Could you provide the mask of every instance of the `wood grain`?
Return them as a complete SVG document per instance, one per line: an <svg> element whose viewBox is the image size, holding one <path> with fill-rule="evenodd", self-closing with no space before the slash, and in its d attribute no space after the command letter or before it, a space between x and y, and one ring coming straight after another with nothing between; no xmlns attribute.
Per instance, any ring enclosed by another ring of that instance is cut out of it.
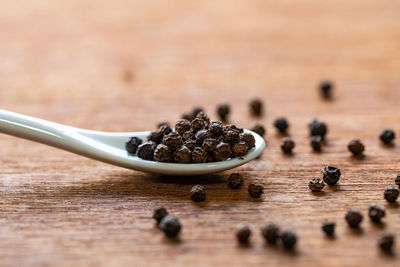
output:
<svg viewBox="0 0 400 267"><path fill-rule="evenodd" d="M0 100L2 108L84 128L112 131L149 130L162 120L174 121L194 106L202 105L214 119L217 103L226 102L232 105L231 121L247 128L258 122L268 127L268 146L261 159L238 168L246 178L246 184L256 180L265 184L265 193L260 201L251 199L244 188L238 191L227 189L226 179L230 172L200 177L161 177L113 167L45 146L3 135L0 139L1 152L0 193L0 264L6 266L65 266L78 265L101 266L149 266L153 265L190 266L298 265L303 266L378 266L399 264L400 245L393 257L382 255L376 246L377 237L384 232L398 233L400 229L400 208L396 205L387 205L381 195L399 171L399 140L393 148L382 147L376 137L383 127L393 127L399 134L400 64L400 2L395 0L255 1L161 1L87 0L19 1L3 0L0 5ZM264 244L258 231L268 220L294 230L300 237L294 254ZM184 224L179 241L166 240L151 218L153 208L162 204ZM311 178L321 176L321 170L327 163L341 167L343 176L338 186L327 188L320 194L311 194L306 185ZM312 153L308 143L307 121L315 116L329 124L328 145L321 154ZM286 116L290 122L290 134L297 143L294 156L285 158L279 150L280 139L270 124L277 116ZM351 231L344 223L344 213L351 207L361 209L365 218L360 232ZM241 248L235 242L233 232L238 224L249 224L254 230L250 248ZM384 205L388 211L382 227L373 226L366 216L367 207L374 202ZM325 77L333 79L336 85L334 101L327 102L320 99L316 89L319 80ZM247 102L254 97L260 97L266 102L266 115L258 121L248 115ZM360 138L366 144L366 157L362 160L351 158L345 146L351 138ZM207 201L198 205L191 202L187 193L194 184L204 184L208 190ZM325 238L319 228L325 218L337 221L337 236L335 240Z"/></svg>

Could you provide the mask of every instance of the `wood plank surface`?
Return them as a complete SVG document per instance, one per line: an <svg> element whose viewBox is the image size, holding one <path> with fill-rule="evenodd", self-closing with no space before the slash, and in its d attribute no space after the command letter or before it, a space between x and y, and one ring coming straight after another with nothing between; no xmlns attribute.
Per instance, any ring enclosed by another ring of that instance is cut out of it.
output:
<svg viewBox="0 0 400 267"><path fill-rule="evenodd" d="M384 188L393 184L399 169L400 138L392 148L381 147L377 135L383 127L393 127L399 135L400 63L400 2L396 0L337 0L313 1L309 0L195 1L54 0L50 1L4 0L0 4L0 98L1 108L83 128L111 131L137 131L153 129L160 120L173 122L194 106L203 106L214 120L217 103L228 102L232 107L231 122L250 128L256 121L266 125L268 146L261 158L237 169L246 177L246 186L238 191L229 190L226 180L231 171L200 177L163 177L118 168L38 144L4 135L0 135L0 265L9 266L213 266L277 265L322 266L378 266L399 264L400 244L396 247L394 256L382 255L376 246L378 236L385 232L395 233L400 243L400 209L398 205L387 205L382 196ZM270 221L294 230L300 239L294 253L265 245L258 229ZM166 239L151 219L152 210L161 204L181 219L183 230L178 242ZM328 143L321 154L313 153L309 146L307 123L313 116L326 121L329 127ZM342 169L340 184L313 195L306 184L312 177L321 177L321 169L329 163ZM281 140L272 127L272 121L279 116L286 116L290 123L290 135L297 143L293 157L282 156L279 146ZM238 224L248 224L254 229L250 248L242 248L236 244L233 233ZM367 218L367 207L374 202L384 205L388 211L382 227L375 227ZM350 207L362 210L364 217L361 231L352 231L345 225L344 214ZM336 84L334 101L322 101L316 89L319 79L331 78ZM247 102L254 97L261 97L266 103L266 115L257 121L248 114ZM366 156L362 160L351 158L345 146L351 138L359 138L366 144ZM189 189L196 184L203 184L208 190L207 201L198 205L189 200ZM250 181L261 181L266 188L260 201L249 198L245 188ZM325 238L319 227L325 218L337 222L337 237L333 240Z"/></svg>

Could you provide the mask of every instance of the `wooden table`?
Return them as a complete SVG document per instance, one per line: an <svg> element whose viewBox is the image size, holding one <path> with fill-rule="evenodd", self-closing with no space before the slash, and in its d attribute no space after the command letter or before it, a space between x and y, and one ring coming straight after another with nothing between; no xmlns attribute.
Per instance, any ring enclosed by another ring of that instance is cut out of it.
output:
<svg viewBox="0 0 400 267"><path fill-rule="evenodd" d="M399 234L400 228L400 208L383 201L383 191L400 171L399 140L393 148L381 147L377 135L385 127L393 127L399 135L400 63L400 2L395 0L275 1L174 1L83 0L21 1L4 0L0 6L0 94L1 108L84 128L112 131L152 130L161 119L173 122L194 106L202 105L214 120L217 103L228 102L232 107L231 121L248 128L257 122L268 126L268 146L261 159L236 169L246 177L246 186L238 191L228 189L226 180L231 171L202 177L162 177L118 168L45 146L1 134L0 215L0 264L8 266L44 265L137 266L159 265L178 266L208 266L281 265L379 266L399 264L400 246L396 247L394 256L382 255L377 247L377 238L384 232ZM259 229L268 221L277 222L283 229L293 229L299 237L297 249L291 253L264 244ZM165 238L151 218L153 209L161 204L182 220L183 230L179 240L172 241ZM322 194L312 194L306 185L312 177L321 177L321 169L328 164L337 165L343 171L339 185L326 188ZM329 124L328 143L321 154L313 153L309 145L307 122L316 116ZM293 157L284 157L279 148L281 137L276 134L271 122L278 116L286 116L290 122L290 136L297 142ZM239 224L249 225L254 229L250 248L239 247L234 240L234 231ZM331 78L336 84L334 101L321 101L316 88L320 78ZM388 212L381 227L371 224L367 216L367 208L374 202L384 205ZM350 208L359 208L364 216L361 231L352 231L345 225L344 214ZM351 138L360 138L366 144L366 156L362 160L351 158L345 146ZM266 115L258 120L248 114L247 101L259 96L266 102ZM207 202L197 205L189 199L189 189L196 184L202 184L208 189ZM261 181L265 186L265 193L260 201L249 198L246 188L251 181ZM337 234L334 240L326 239L319 227L325 218L337 222Z"/></svg>

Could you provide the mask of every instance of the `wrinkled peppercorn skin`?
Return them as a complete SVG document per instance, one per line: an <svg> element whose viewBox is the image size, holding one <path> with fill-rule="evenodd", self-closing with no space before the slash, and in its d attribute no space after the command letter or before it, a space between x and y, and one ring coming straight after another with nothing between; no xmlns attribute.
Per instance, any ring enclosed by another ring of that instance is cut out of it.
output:
<svg viewBox="0 0 400 267"><path fill-rule="evenodd" d="M156 144L153 142L147 142L140 145L139 146L137 150L137 156L142 159L147 160L153 160L154 151Z"/></svg>
<svg viewBox="0 0 400 267"><path fill-rule="evenodd" d="M218 161L223 161L228 159L232 154L232 150L230 145L226 143L222 142L218 144L213 152L213 158Z"/></svg>
<svg viewBox="0 0 400 267"><path fill-rule="evenodd" d="M243 178L241 174L239 173L233 173L229 176L228 181L228 186L233 189L238 189L242 186L243 182Z"/></svg>
<svg viewBox="0 0 400 267"><path fill-rule="evenodd" d="M205 200L206 198L206 190L203 186L199 185L196 185L191 188L190 195L191 200L195 202L200 202Z"/></svg>
<svg viewBox="0 0 400 267"><path fill-rule="evenodd" d="M253 135L249 133L241 133L240 136L240 140L241 142L245 142L246 145L248 149L249 150L254 147L255 147L255 139Z"/></svg>
<svg viewBox="0 0 400 267"><path fill-rule="evenodd" d="M341 175L340 169L332 166L326 166L323 170L323 178L324 182L331 186L335 185L339 180Z"/></svg>
<svg viewBox="0 0 400 267"><path fill-rule="evenodd" d="M173 155L173 158L174 162L179 163L189 163L191 159L191 153L190 149L185 146L182 146L176 150Z"/></svg>
<svg viewBox="0 0 400 267"><path fill-rule="evenodd" d="M314 192L319 192L323 189L325 185L323 181L322 180L318 178L316 178L312 179L309 183L309 189Z"/></svg>
<svg viewBox="0 0 400 267"><path fill-rule="evenodd" d="M201 147L195 147L193 151L192 152L192 162L197 163L203 163L207 162L208 158L208 153L204 151Z"/></svg>
<svg viewBox="0 0 400 267"><path fill-rule="evenodd" d="M154 158L156 161L163 162L170 162L172 157L172 150L167 146L162 144L158 144L154 152Z"/></svg>
<svg viewBox="0 0 400 267"><path fill-rule="evenodd" d="M187 131L189 131L191 128L191 122L187 120L183 119L180 120L179 119L175 125L175 131L182 135Z"/></svg>
<svg viewBox="0 0 400 267"><path fill-rule="evenodd" d="M169 134L164 136L161 143L167 146L173 151L177 150L178 148L182 146L183 142L183 140L181 136L177 132L173 132Z"/></svg>
<svg viewBox="0 0 400 267"><path fill-rule="evenodd" d="M399 195L399 189L393 186L388 186L384 192L384 197L389 203L393 203L396 202Z"/></svg>
<svg viewBox="0 0 400 267"><path fill-rule="evenodd" d="M263 193L264 188L262 187L264 186L257 182L256 182L249 184L248 188L248 192L251 197L256 198L260 198Z"/></svg>
<svg viewBox="0 0 400 267"><path fill-rule="evenodd" d="M235 144L234 144L232 148L232 152L235 157L240 157L246 155L248 151L248 148L245 142L239 142Z"/></svg>
<svg viewBox="0 0 400 267"><path fill-rule="evenodd" d="M131 137L127 143L126 141L125 147L126 149L129 153L134 155L137 151L138 146L142 144L143 142L140 138L136 137Z"/></svg>

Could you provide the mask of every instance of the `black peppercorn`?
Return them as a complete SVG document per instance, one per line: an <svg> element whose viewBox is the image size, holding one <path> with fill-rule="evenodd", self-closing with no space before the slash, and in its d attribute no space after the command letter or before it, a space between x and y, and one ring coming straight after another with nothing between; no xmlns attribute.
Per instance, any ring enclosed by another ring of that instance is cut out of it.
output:
<svg viewBox="0 0 400 267"><path fill-rule="evenodd" d="M193 140L186 140L183 145L190 149L192 152L197 146L198 148L198 144L197 141Z"/></svg>
<svg viewBox="0 0 400 267"><path fill-rule="evenodd" d="M164 217L168 215L168 211L163 207L158 207L154 210L153 217L157 222L159 224Z"/></svg>
<svg viewBox="0 0 400 267"><path fill-rule="evenodd" d="M213 152L213 156L216 161L223 161L229 158L232 154L232 150L230 145L226 143L222 142L220 142L216 147L214 151Z"/></svg>
<svg viewBox="0 0 400 267"><path fill-rule="evenodd" d="M227 118L230 112L230 106L227 104L221 104L219 105L218 105L217 109L217 113L219 117L222 121L227 121Z"/></svg>
<svg viewBox="0 0 400 267"><path fill-rule="evenodd" d="M331 97L331 93L333 86L332 82L328 80L324 80L320 82L319 86L320 92L322 97L326 99L330 99Z"/></svg>
<svg viewBox="0 0 400 267"><path fill-rule="evenodd" d="M278 133L285 134L289 126L288 122L287 122L286 118L277 118L274 122L274 124L275 128L280 132Z"/></svg>
<svg viewBox="0 0 400 267"><path fill-rule="evenodd" d="M350 141L347 146L349 151L355 156L361 155L365 149L365 148L361 141L357 139L354 139Z"/></svg>
<svg viewBox="0 0 400 267"><path fill-rule="evenodd" d="M240 136L240 141L245 142L246 145L248 149L249 150L254 147L255 147L255 139L253 135L249 133L241 133Z"/></svg>
<svg viewBox="0 0 400 267"><path fill-rule="evenodd" d="M294 149L295 145L295 143L292 139L288 138L285 138L282 142L281 147L281 151L282 149L283 153L287 154L291 154L293 149Z"/></svg>
<svg viewBox="0 0 400 267"><path fill-rule="evenodd" d="M234 144L232 148L232 152L234 156L239 157L246 155L248 151L248 148L245 142L241 142Z"/></svg>
<svg viewBox="0 0 400 267"><path fill-rule="evenodd" d="M324 233L328 236L332 236L334 235L335 227L336 224L334 222L330 221L325 221L322 225L322 227L321 228Z"/></svg>
<svg viewBox="0 0 400 267"><path fill-rule="evenodd" d="M239 243L242 244L247 244L251 235L251 229L249 227L245 226L239 226L236 232L236 237Z"/></svg>
<svg viewBox="0 0 400 267"><path fill-rule="evenodd" d="M192 130L189 130L185 132L182 135L182 139L185 141L189 140L193 140L195 139L195 135Z"/></svg>
<svg viewBox="0 0 400 267"><path fill-rule="evenodd" d="M225 134L229 131L235 131L241 133L245 132L244 131L243 128L238 127L235 125L231 124L229 125L223 126L223 134Z"/></svg>
<svg viewBox="0 0 400 267"><path fill-rule="evenodd" d="M151 133L147 136L147 140L155 143L158 144L161 142L164 136L164 132L159 130L158 128L158 130L150 132Z"/></svg>
<svg viewBox="0 0 400 267"><path fill-rule="evenodd" d="M164 121L162 121L157 124L157 128L159 128L165 125L165 126L169 126L167 127L171 128L168 122Z"/></svg>
<svg viewBox="0 0 400 267"><path fill-rule="evenodd" d="M378 205L374 203L374 204L371 205L368 212L368 215L371 221L375 223L380 223L382 218L385 217L385 209L383 206L379 205Z"/></svg>
<svg viewBox="0 0 400 267"><path fill-rule="evenodd" d="M196 117L191 123L191 129L195 132L196 132L205 128L206 127L206 123L203 119L199 118Z"/></svg>
<svg viewBox="0 0 400 267"><path fill-rule="evenodd" d="M395 239L394 235L390 234L383 234L378 240L378 246L380 247L383 252L388 253L392 253L392 249L394 245L395 241Z"/></svg>
<svg viewBox="0 0 400 267"><path fill-rule="evenodd" d="M262 228L261 233L265 240L270 244L276 244L280 236L280 230L278 226L274 224L271 223Z"/></svg>
<svg viewBox="0 0 400 267"><path fill-rule="evenodd" d="M341 175L340 169L332 166L326 166L323 170L323 178L324 182L331 186L335 185L339 180Z"/></svg>
<svg viewBox="0 0 400 267"><path fill-rule="evenodd" d="M322 140L323 140L327 133L327 127L325 123L318 120L314 119L309 124L310 135L313 136L318 135L316 136L320 136Z"/></svg>
<svg viewBox="0 0 400 267"><path fill-rule="evenodd" d="M345 216L345 219L348 224L351 228L358 228L363 219L361 212L355 209L352 209L348 210Z"/></svg>
<svg viewBox="0 0 400 267"><path fill-rule="evenodd" d="M253 126L250 130L256 133L262 137L264 136L265 132L266 132L264 127L262 126L263 125L257 124Z"/></svg>
<svg viewBox="0 0 400 267"><path fill-rule="evenodd" d="M137 152L137 156L142 159L147 160L153 160L154 151L156 144L153 142L147 142L138 146Z"/></svg>
<svg viewBox="0 0 400 267"><path fill-rule="evenodd" d="M228 184L230 188L234 189L238 189L242 186L243 182L243 178L241 174L239 173L231 173L228 179Z"/></svg>
<svg viewBox="0 0 400 267"><path fill-rule="evenodd" d="M192 162L197 163L202 163L207 162L208 157L208 153L203 150L203 149L199 147L195 147L191 155L192 157Z"/></svg>
<svg viewBox="0 0 400 267"><path fill-rule="evenodd" d="M257 116L258 117L262 115L263 111L263 102L259 99L252 99L254 100L250 101L249 105L251 113L253 116Z"/></svg>
<svg viewBox="0 0 400 267"><path fill-rule="evenodd" d="M208 127L210 123L210 120L208 116L202 111L198 113L197 112L196 118L202 119L205 123L205 128L209 128Z"/></svg>
<svg viewBox="0 0 400 267"><path fill-rule="evenodd" d="M218 141L216 139L212 138L208 138L204 140L203 143L202 147L206 152L211 153L213 152L218 144Z"/></svg>
<svg viewBox="0 0 400 267"><path fill-rule="evenodd" d="M324 180L322 180L318 178L315 178L310 181L309 182L309 189L313 191L313 192L317 192L321 191L324 187L325 185L323 181Z"/></svg>
<svg viewBox="0 0 400 267"><path fill-rule="evenodd" d="M176 121L175 128L176 132L177 132L181 135L183 135L185 132L190 130L191 126L191 122L187 120L183 119Z"/></svg>
<svg viewBox="0 0 400 267"><path fill-rule="evenodd" d="M381 141L385 144L390 144L395 138L395 134L393 130L391 129L385 129L380 133L379 137Z"/></svg>
<svg viewBox="0 0 400 267"><path fill-rule="evenodd" d="M248 188L248 192L251 197L256 198L260 198L263 193L263 185L258 182L254 182L250 184L249 184Z"/></svg>
<svg viewBox="0 0 400 267"><path fill-rule="evenodd" d="M199 146L203 146L202 145L205 139L209 138L213 138L213 136L210 131L203 129L205 130L200 130L196 133L195 138Z"/></svg>
<svg viewBox="0 0 400 267"><path fill-rule="evenodd" d="M388 186L384 192L384 197L388 202L392 203L396 202L397 199L399 195L399 189L393 186Z"/></svg>
<svg viewBox="0 0 400 267"><path fill-rule="evenodd" d="M142 144L142 140L140 138L136 137L131 137L128 142L126 142L125 146L127 151L131 154L135 154L137 150L138 146Z"/></svg>
<svg viewBox="0 0 400 267"><path fill-rule="evenodd" d="M173 132L169 134L164 136L161 143L167 146L173 151L174 151L183 145L183 140L181 136L177 132Z"/></svg>
<svg viewBox="0 0 400 267"><path fill-rule="evenodd" d="M400 188L400 175L399 173L395 179L395 184L399 186Z"/></svg>
<svg viewBox="0 0 400 267"><path fill-rule="evenodd" d="M297 240L297 238L295 234L291 231L289 230L283 231L280 237L282 242L283 247L288 250L289 250L293 249L296 244Z"/></svg>
<svg viewBox="0 0 400 267"><path fill-rule="evenodd" d="M206 198L206 190L203 186L199 185L196 185L191 188L190 195L191 200L195 202L200 202L205 200Z"/></svg>
<svg viewBox="0 0 400 267"><path fill-rule="evenodd" d="M239 142L240 140L240 133L238 131L234 130L228 130L224 135L223 141L226 143L232 144L232 145Z"/></svg>
<svg viewBox="0 0 400 267"><path fill-rule="evenodd" d="M189 163L191 159L191 153L190 149L185 146L182 146L176 150L173 155L173 161L179 163Z"/></svg>
<svg viewBox="0 0 400 267"><path fill-rule="evenodd" d="M158 144L154 152L154 158L156 161L163 162L170 162L172 157L172 153L171 149L167 146L162 144Z"/></svg>
<svg viewBox="0 0 400 267"><path fill-rule="evenodd" d="M321 136L317 135L315 136L311 136L310 143L311 146L314 151L319 152L321 151L322 143L322 141Z"/></svg>
<svg viewBox="0 0 400 267"><path fill-rule="evenodd" d="M168 134L172 132L173 131L171 127L167 124L164 124L160 126L158 130L158 131L162 133L163 136Z"/></svg>
<svg viewBox="0 0 400 267"><path fill-rule="evenodd" d="M209 131L214 135L214 137L218 138L217 137L221 136L221 135L223 131L223 126L221 122L218 122L215 121L211 122L211 123L209 127Z"/></svg>
<svg viewBox="0 0 400 267"><path fill-rule="evenodd" d="M167 237L174 237L178 235L181 229L181 224L178 218L174 216L168 215L166 215L161 221L159 225L160 227L164 232Z"/></svg>

